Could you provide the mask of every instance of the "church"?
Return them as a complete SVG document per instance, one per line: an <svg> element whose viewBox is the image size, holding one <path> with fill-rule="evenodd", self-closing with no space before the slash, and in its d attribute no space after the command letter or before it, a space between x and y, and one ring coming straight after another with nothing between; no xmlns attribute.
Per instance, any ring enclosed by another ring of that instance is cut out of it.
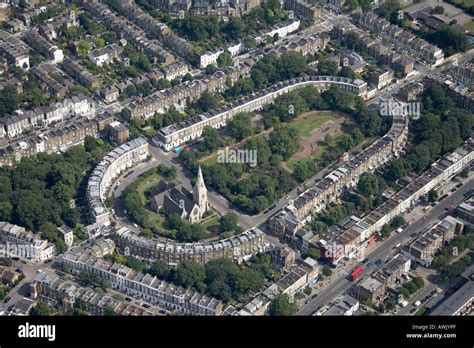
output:
<svg viewBox="0 0 474 348"><path fill-rule="evenodd" d="M162 208L168 213L172 213L176 214L182 218L194 223L200 222L204 213L209 210L209 206L207 194L207 189L205 185L201 169L201 167L199 167L197 179L194 188L190 191L182 186L177 186L169 185L163 182L159 185L158 190L161 192L154 196L152 203L152 207L158 212Z"/></svg>

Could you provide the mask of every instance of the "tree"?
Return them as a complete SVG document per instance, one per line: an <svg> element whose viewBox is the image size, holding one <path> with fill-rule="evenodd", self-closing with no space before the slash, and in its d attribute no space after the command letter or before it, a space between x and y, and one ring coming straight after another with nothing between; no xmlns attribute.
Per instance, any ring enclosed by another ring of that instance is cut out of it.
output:
<svg viewBox="0 0 474 348"><path fill-rule="evenodd" d="M115 314L114 308L110 307L111 306L106 306L103 311L105 317L106 316L114 316Z"/></svg>
<svg viewBox="0 0 474 348"><path fill-rule="evenodd" d="M391 233L391 231L390 227L386 224L382 226L380 233L381 233L381 237L384 239L389 237Z"/></svg>
<svg viewBox="0 0 474 348"><path fill-rule="evenodd" d="M45 222L39 229L43 238L55 244L60 254L63 253L67 250L67 247L63 239L60 237L56 226L50 222Z"/></svg>
<svg viewBox="0 0 474 348"><path fill-rule="evenodd" d="M33 316L49 316L53 315L53 311L52 310L48 305L48 304L40 300L39 299L36 303L35 307L31 310L30 315Z"/></svg>
<svg viewBox="0 0 474 348"><path fill-rule="evenodd" d="M150 274L161 278L162 277L165 275L168 269L168 265L167 265L166 261L162 260L157 260L150 268L148 271Z"/></svg>
<svg viewBox="0 0 474 348"><path fill-rule="evenodd" d="M347 48L351 49L355 49L359 41L359 36L354 32L349 32L344 38L344 44Z"/></svg>
<svg viewBox="0 0 474 348"><path fill-rule="evenodd" d="M9 202L0 202L0 221L8 221L12 218L11 217L13 211L13 207L11 203Z"/></svg>
<svg viewBox="0 0 474 348"><path fill-rule="evenodd" d="M428 201L432 203L435 203L437 201L438 197L438 192L435 190L433 189L428 192Z"/></svg>
<svg viewBox="0 0 474 348"><path fill-rule="evenodd" d="M292 174L295 180L299 182L303 182L307 179L314 175L317 171L318 167L313 159L305 158L303 158L296 163L294 167L293 174Z"/></svg>
<svg viewBox="0 0 474 348"><path fill-rule="evenodd" d="M219 68L223 68L228 66L232 64L232 56L228 50L225 50L224 52L219 55L217 59L217 63Z"/></svg>
<svg viewBox="0 0 474 348"><path fill-rule="evenodd" d="M206 275L204 267L200 264L195 261L191 260L186 260L181 263L177 268L173 276L173 282L178 285L187 288L196 288L196 286L199 282L203 283Z"/></svg>
<svg viewBox="0 0 474 348"><path fill-rule="evenodd" d="M145 268L146 268L144 263L140 259L130 256L126 256L125 263L126 266L129 267L138 272L144 272Z"/></svg>
<svg viewBox="0 0 474 348"><path fill-rule="evenodd" d="M401 216L397 216L392 220L391 224L391 227L395 229L400 227L404 225L405 223L405 221L403 217Z"/></svg>
<svg viewBox="0 0 474 348"><path fill-rule="evenodd" d="M423 278L419 277L415 277L413 280L414 283L418 289L419 289L423 288L425 284L424 285L424 281Z"/></svg>
<svg viewBox="0 0 474 348"><path fill-rule="evenodd" d="M437 14L443 14L444 12L445 11L443 6L438 6L440 5L436 6L435 5L434 12Z"/></svg>
<svg viewBox="0 0 474 348"><path fill-rule="evenodd" d="M400 293L405 300L408 300L410 297L410 293L407 289L403 287L403 288L400 289Z"/></svg>
<svg viewBox="0 0 474 348"><path fill-rule="evenodd" d="M0 265L6 266L7 267L11 267L13 263L12 259L8 257L0 257Z"/></svg>
<svg viewBox="0 0 474 348"><path fill-rule="evenodd" d="M247 138L253 134L253 129L251 121L253 114L251 113L242 112L235 115L232 119L228 121L228 127L231 133L237 140L241 140Z"/></svg>
<svg viewBox="0 0 474 348"><path fill-rule="evenodd" d="M295 302L291 302L289 297L285 292L284 294L280 294L270 303L269 310L269 315L274 316L290 316L294 315L298 311L298 307Z"/></svg>
<svg viewBox="0 0 474 348"><path fill-rule="evenodd" d="M218 102L217 98L209 93L210 92L206 91L201 94L200 98L196 101L195 106L200 112L206 112L216 107Z"/></svg>
<svg viewBox="0 0 474 348"><path fill-rule="evenodd" d="M205 69L206 75L210 75L214 74L217 70L217 69L214 65L210 64L208 65L207 65Z"/></svg>
<svg viewBox="0 0 474 348"><path fill-rule="evenodd" d="M243 19L238 16L232 16L227 22L224 27L222 31L227 34L230 40L231 41L235 40L242 36L242 32L244 31L245 25Z"/></svg>
<svg viewBox="0 0 474 348"><path fill-rule="evenodd" d="M300 115L309 110L308 105L302 96L297 92L285 94L276 98L273 108L275 115L279 117L280 121L284 122L288 122L296 118Z"/></svg>
<svg viewBox="0 0 474 348"><path fill-rule="evenodd" d="M408 281L410 282L407 282L404 286L408 291L410 294L414 294L418 289L414 282L412 281Z"/></svg>
<svg viewBox="0 0 474 348"><path fill-rule="evenodd" d="M432 32L427 34L426 37L427 41L441 48L445 51L447 56L451 55L458 52L465 52L471 47L468 36L464 33L458 32L452 28L448 27L448 28Z"/></svg>
<svg viewBox="0 0 474 348"><path fill-rule="evenodd" d="M108 289L109 287L110 289L111 284L109 280L107 279L101 279L100 281L100 285L101 287L104 291Z"/></svg>
<svg viewBox="0 0 474 348"><path fill-rule="evenodd" d="M232 231L236 229L238 225L237 222L237 217L235 214L231 213L227 213L220 218L220 232Z"/></svg>
<svg viewBox="0 0 474 348"><path fill-rule="evenodd" d="M140 69L146 72L150 72L152 70L152 66L146 55L140 55L138 58L138 60L135 65Z"/></svg>
<svg viewBox="0 0 474 348"><path fill-rule="evenodd" d="M84 142L84 147L87 152L91 152L95 151L98 147L97 143L97 139L96 139L92 136L89 135L85 137Z"/></svg>
<svg viewBox="0 0 474 348"><path fill-rule="evenodd" d="M328 227L323 221L319 221L319 220L311 224L311 228L315 233L320 234L326 231Z"/></svg>
<svg viewBox="0 0 474 348"><path fill-rule="evenodd" d="M367 197L377 194L379 191L379 182L377 178L374 174L367 172L361 175L359 180L357 184L357 190L362 194Z"/></svg>
<svg viewBox="0 0 474 348"><path fill-rule="evenodd" d="M218 298L227 303L232 300L232 290L230 286L224 281L222 280L217 280L213 282L207 287L208 294L212 296Z"/></svg>
<svg viewBox="0 0 474 348"><path fill-rule="evenodd" d="M320 250L313 248L309 248L305 254L304 253L304 257L309 257L315 260L317 260L321 257L321 253Z"/></svg>
<svg viewBox="0 0 474 348"><path fill-rule="evenodd" d="M330 267L328 265L324 265L322 269L322 271L323 275L327 277L332 275L332 271Z"/></svg>
<svg viewBox="0 0 474 348"><path fill-rule="evenodd" d="M289 159L299 148L300 138L298 132L294 128L286 124L276 125L270 136L269 143L273 153L280 155L285 159Z"/></svg>
<svg viewBox="0 0 474 348"><path fill-rule="evenodd" d="M131 120L131 113L129 109L125 107L125 108L122 109L120 114L121 114L122 119L123 119L128 122L132 121Z"/></svg>
<svg viewBox="0 0 474 348"><path fill-rule="evenodd" d="M86 41L82 40L78 42L76 47L77 49L78 54L84 57L88 55L90 51L91 47L89 43Z"/></svg>
<svg viewBox="0 0 474 348"><path fill-rule="evenodd" d="M348 66L343 66L339 72L338 75L343 77L347 77L351 79L355 79L356 77L356 73Z"/></svg>
<svg viewBox="0 0 474 348"><path fill-rule="evenodd" d="M295 51L290 51L282 54L278 60L276 67L280 74L280 79L285 80L300 76L304 72L308 69L307 63L307 59L300 53Z"/></svg>
<svg viewBox="0 0 474 348"><path fill-rule="evenodd" d="M0 117L10 114L19 108L20 100L20 98L14 86L9 86L4 89L0 95Z"/></svg>
<svg viewBox="0 0 474 348"><path fill-rule="evenodd" d="M386 305L386 309L389 311L394 311L396 307L394 303L392 302L388 302Z"/></svg>
<svg viewBox="0 0 474 348"><path fill-rule="evenodd" d="M386 19L391 21L393 23L397 22L398 18L398 13L401 9L400 2L397 0L388 0L378 7L377 12L378 15Z"/></svg>
<svg viewBox="0 0 474 348"><path fill-rule="evenodd" d="M336 75L338 68L338 63L334 61L325 59L322 59L318 64L317 69L318 67L318 74L321 75L329 75L331 76Z"/></svg>
<svg viewBox="0 0 474 348"><path fill-rule="evenodd" d="M256 41L254 37L252 36L248 36L243 40L244 46L247 50L251 50L255 48L256 48Z"/></svg>
<svg viewBox="0 0 474 348"><path fill-rule="evenodd" d="M407 173L404 163L401 159L396 159L392 161L391 161L386 172L385 173L384 178L388 180L394 181L406 175Z"/></svg>
<svg viewBox="0 0 474 348"><path fill-rule="evenodd" d="M100 49L101 47L102 49L105 45L105 39L100 37L97 37L93 39L94 43L95 46Z"/></svg>
<svg viewBox="0 0 474 348"><path fill-rule="evenodd" d="M372 8L372 2L369 0L359 0L360 3L362 8L363 12L367 12L371 10Z"/></svg>
<svg viewBox="0 0 474 348"><path fill-rule="evenodd" d="M205 149L210 152L214 152L220 145L219 133L218 130L209 126L205 126L202 133L203 140L203 144Z"/></svg>
<svg viewBox="0 0 474 348"><path fill-rule="evenodd" d="M193 79L193 77L189 72L187 73L183 76L181 81L184 82L188 81L192 81Z"/></svg>

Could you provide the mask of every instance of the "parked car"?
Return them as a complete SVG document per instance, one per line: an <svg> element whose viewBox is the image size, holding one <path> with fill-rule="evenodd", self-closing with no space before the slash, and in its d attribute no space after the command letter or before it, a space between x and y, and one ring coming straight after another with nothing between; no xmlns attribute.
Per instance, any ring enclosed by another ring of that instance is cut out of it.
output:
<svg viewBox="0 0 474 348"><path fill-rule="evenodd" d="M410 310L410 314L413 315L417 310L417 308L414 308Z"/></svg>

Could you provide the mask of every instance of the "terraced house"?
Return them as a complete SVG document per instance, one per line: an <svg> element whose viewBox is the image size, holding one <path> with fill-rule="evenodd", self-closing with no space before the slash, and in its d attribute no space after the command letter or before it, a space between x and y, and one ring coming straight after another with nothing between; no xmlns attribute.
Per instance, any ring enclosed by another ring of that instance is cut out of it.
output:
<svg viewBox="0 0 474 348"><path fill-rule="evenodd" d="M128 267L120 264L103 260L86 253L79 250L74 250L64 254L62 259L63 263L72 273L78 274L82 271L97 274L100 278L109 280L112 288L130 296L147 301L154 305L163 306L177 312L181 312L187 315L206 316L215 316L221 314L223 305L221 301L209 296L162 281L154 276L135 271Z"/></svg>
<svg viewBox="0 0 474 348"><path fill-rule="evenodd" d="M387 20L381 18L375 14L370 12L366 12L361 15L358 22L363 27L371 30L378 29L382 38L387 40L399 50L405 50L415 57L422 60L432 66L436 66L440 64L444 61L444 53L441 49L410 33L395 25L390 24Z"/></svg>
<svg viewBox="0 0 474 348"><path fill-rule="evenodd" d="M268 88L251 94L198 116L195 116L179 123L162 128L153 140L158 145L167 151L169 151L189 141L197 139L201 136L204 127L209 126L215 128L220 128L226 125L228 120L232 118L237 113L257 110L269 103L282 94L290 92L294 90L308 86L315 86L319 91L323 91L329 88L332 84L339 86L341 90L348 91L359 96L365 96L367 85L363 80L353 80L342 77L320 76L312 76L310 77L303 77L279 83Z"/></svg>
<svg viewBox="0 0 474 348"><path fill-rule="evenodd" d="M110 214L104 203L106 191L112 184L114 179L125 170L134 166L148 158L148 144L144 138L137 138L122 145L109 152L95 168L88 180L86 193L89 205L90 218L92 223L97 223L106 225L110 223Z"/></svg>
<svg viewBox="0 0 474 348"><path fill-rule="evenodd" d="M160 308L154 307L148 309L123 301L114 298L104 294L100 294L91 288L81 287L69 281L65 281L57 276L39 272L30 284L31 299L36 299L40 298L48 304L56 306L63 312L70 315L79 300L89 314L98 316L107 314L107 310L115 315L128 316L145 316L158 315Z"/></svg>
<svg viewBox="0 0 474 348"><path fill-rule="evenodd" d="M228 257L239 263L250 258L254 254L267 250L268 244L265 239L264 233L256 227L230 238L217 241L206 241L191 243L179 243L172 240L150 239L136 234L125 227L117 230L114 237L118 248L122 251L126 249L129 254L147 260L164 260L170 268L175 267L185 260L193 260L199 263L204 264L213 259L224 257Z"/></svg>
<svg viewBox="0 0 474 348"><path fill-rule="evenodd" d="M139 51L150 56L151 60L164 65L168 65L174 62L174 56L166 50L155 40L147 38L145 31L141 29L136 25L121 16L117 15L113 12L105 5L94 0L92 0L85 3L84 9L90 13L102 23L106 26L108 30L115 32L119 38L124 38Z"/></svg>

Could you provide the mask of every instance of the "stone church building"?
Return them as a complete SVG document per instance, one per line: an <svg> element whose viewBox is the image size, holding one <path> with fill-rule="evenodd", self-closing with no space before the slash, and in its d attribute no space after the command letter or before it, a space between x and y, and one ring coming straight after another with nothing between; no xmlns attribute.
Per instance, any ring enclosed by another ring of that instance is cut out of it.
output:
<svg viewBox="0 0 474 348"><path fill-rule="evenodd" d="M161 183L160 193L154 196L152 203L152 207L158 212L162 207L168 213L172 213L176 214L182 218L194 223L200 222L204 213L209 210L209 206L207 194L207 189L204 182L201 168L199 167L197 179L194 188L190 191L182 186L175 186Z"/></svg>

